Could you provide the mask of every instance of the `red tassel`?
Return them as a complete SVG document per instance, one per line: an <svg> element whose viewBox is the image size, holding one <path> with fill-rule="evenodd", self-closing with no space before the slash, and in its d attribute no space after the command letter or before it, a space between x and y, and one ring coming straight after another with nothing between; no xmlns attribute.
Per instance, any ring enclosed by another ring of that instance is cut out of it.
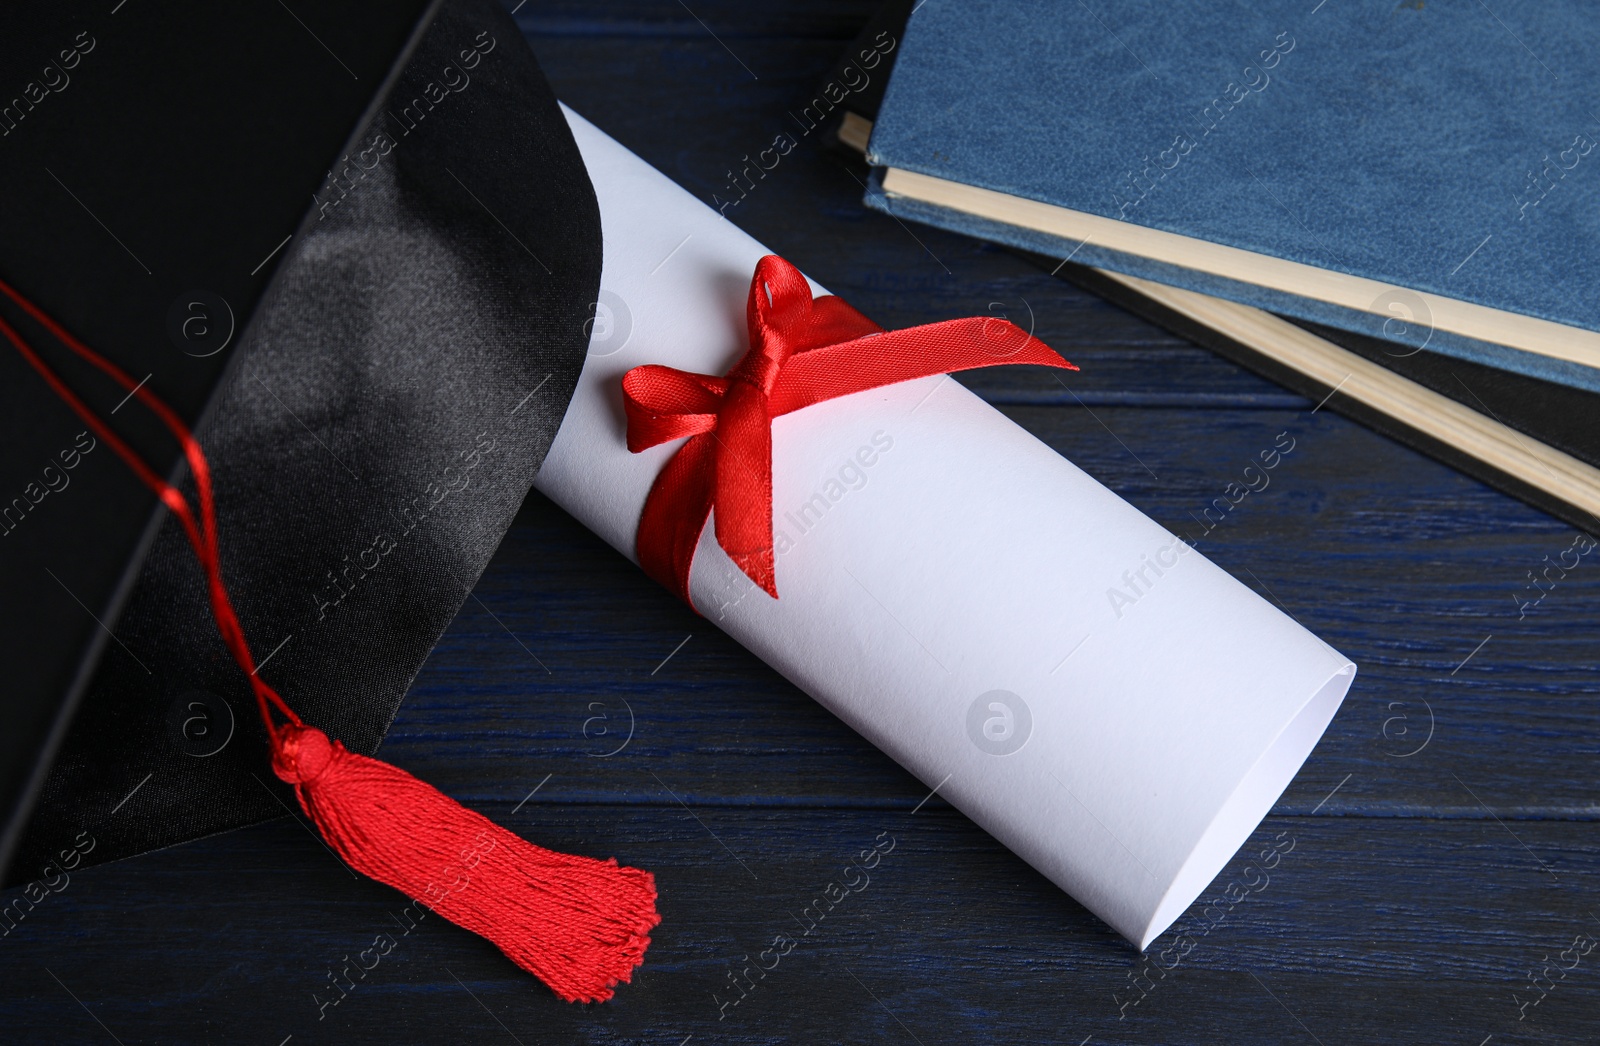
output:
<svg viewBox="0 0 1600 1046"><path fill-rule="evenodd" d="M356 870L405 893L453 922L491 941L519 966L540 978L566 1001L593 1002L611 999L615 983L630 981L650 942L647 932L659 922L653 876L648 872L592 858L559 854L531 844L395 766L351 752L315 728L288 726L279 733L272 766L279 777L294 786L301 805L331 847Z"/></svg>
<svg viewBox="0 0 1600 1046"><path fill-rule="evenodd" d="M653 875L609 860L563 855L530 844L395 766L354 753L303 722L275 690L260 678L222 578L209 467L199 445L180 418L145 386L86 346L2 280L0 291L75 353L108 375L160 418L182 446L196 484L200 509L197 517L183 492L159 476L55 374L13 327L0 317L0 331L46 382L135 473L179 520L207 578L208 594L221 637L251 685L272 749L274 772L295 787L300 804L331 847L354 869L405 893L451 921L495 943L514 963L543 980L565 1001L610 1000L616 983L629 981L650 942L647 932L658 923Z"/></svg>

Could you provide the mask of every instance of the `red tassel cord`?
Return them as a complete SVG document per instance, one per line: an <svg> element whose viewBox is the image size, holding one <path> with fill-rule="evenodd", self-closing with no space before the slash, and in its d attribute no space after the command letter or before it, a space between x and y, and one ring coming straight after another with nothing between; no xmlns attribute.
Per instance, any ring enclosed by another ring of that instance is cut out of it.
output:
<svg viewBox="0 0 1600 1046"><path fill-rule="evenodd" d="M451 921L493 942L516 964L541 979L566 1001L599 1002L611 998L615 984L629 981L649 944L648 932L659 922L653 876L648 872L596 859L554 853L524 840L393 765L351 752L303 720L255 671L255 663L222 578L210 471L200 446L179 417L150 390L86 346L3 280L0 291L70 350L114 380L161 420L181 446L198 491L198 515L180 490L157 474L59 378L13 327L0 317L0 331L57 395L106 443L179 521L206 577L208 596L221 637L250 684L269 740L275 774L294 786L298 801L326 841L351 867L406 894Z"/></svg>

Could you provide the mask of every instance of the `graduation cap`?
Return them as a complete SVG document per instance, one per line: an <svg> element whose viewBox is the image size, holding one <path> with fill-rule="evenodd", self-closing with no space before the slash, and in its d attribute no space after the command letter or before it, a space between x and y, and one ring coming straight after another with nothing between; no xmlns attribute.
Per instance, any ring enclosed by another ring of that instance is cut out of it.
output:
<svg viewBox="0 0 1600 1046"><path fill-rule="evenodd" d="M282 814L293 793L345 860L491 939L568 999L605 999L640 959L656 917L648 874L534 848L398 770L371 758L407 687L498 545L554 437L581 370L602 260L598 209L572 135L514 23L493 0L158 5L127 0L33 6L0 15L0 183L8 189L0 265L0 652L7 674L0 696L0 855L14 884L81 863L115 859ZM538 891L539 879L566 885L565 901Z"/></svg>

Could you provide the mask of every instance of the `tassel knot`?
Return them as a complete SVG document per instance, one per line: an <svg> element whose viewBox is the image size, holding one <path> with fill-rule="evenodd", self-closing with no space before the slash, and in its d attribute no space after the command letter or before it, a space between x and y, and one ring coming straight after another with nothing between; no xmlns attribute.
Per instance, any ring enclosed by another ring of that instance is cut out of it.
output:
<svg viewBox="0 0 1600 1046"><path fill-rule="evenodd" d="M209 467L198 442L179 417L148 388L86 346L2 280L0 291L77 355L101 370L153 412L180 442L198 492L198 514L183 493L154 470L62 381L17 331L0 315L0 332L47 383L130 468L178 519L206 576L213 614L223 641L251 686L271 747L274 773L293 787L300 804L328 844L352 868L397 889L451 921L497 945L514 963L545 981L564 1000L589 1002L610 999L616 983L629 981L650 942L648 933L658 922L654 878L647 872L605 860L561 854L533 845L393 765L352 752L303 720L260 676L223 579Z"/></svg>
<svg viewBox="0 0 1600 1046"><path fill-rule="evenodd" d="M272 744L272 764L274 772L280 779L292 785L309 784L322 774L335 757L335 746L343 750L342 743L331 741L321 730L307 726L290 724L280 729Z"/></svg>
<svg viewBox="0 0 1600 1046"><path fill-rule="evenodd" d="M331 848L355 870L395 888L453 922L493 942L519 966L541 978L564 1000L589 1002L609 1000L617 983L629 981L650 943L649 932L659 921L652 874L607 860L557 853L530 843L394 765L353 752L314 727L288 723L278 728L273 739L273 771L293 786L301 806Z"/></svg>

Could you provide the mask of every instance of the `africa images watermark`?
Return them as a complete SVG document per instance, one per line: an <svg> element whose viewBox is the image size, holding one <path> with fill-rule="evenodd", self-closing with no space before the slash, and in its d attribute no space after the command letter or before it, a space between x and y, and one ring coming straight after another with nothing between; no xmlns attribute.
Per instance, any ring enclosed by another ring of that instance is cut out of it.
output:
<svg viewBox="0 0 1600 1046"><path fill-rule="evenodd" d="M1528 1008L1540 1005L1571 972L1576 969L1595 947L1597 940L1586 931L1576 935L1569 946L1559 952L1553 962L1547 950L1541 959L1538 971L1528 969L1526 991L1538 993L1525 1000L1515 991L1512 996L1513 1002L1517 1004L1519 1022L1528 1019Z"/></svg>
<svg viewBox="0 0 1600 1046"><path fill-rule="evenodd" d="M8 936L26 916L49 897L66 889L70 882L69 871L77 868L83 857L95 849L96 841L90 832L79 831L71 848L60 850L58 856L47 862L41 871L41 878L26 884L19 895L0 905L0 937Z"/></svg>
<svg viewBox="0 0 1600 1046"><path fill-rule="evenodd" d="M390 914L401 929L400 938L406 937L435 905L449 896L466 890L471 884L470 870L498 845L496 840L486 830L477 835L472 846L463 849L424 889L424 898L413 899L412 906L402 909L406 922ZM332 963L326 971L327 985L339 993L336 998L330 993L325 1000L313 990L312 1001L318 1007L318 1021L325 1019L327 1008L343 1001L368 974L379 966L383 958L392 953L397 944L396 936L387 931L374 936L371 946L359 951L354 962L346 952L336 973Z"/></svg>
<svg viewBox="0 0 1600 1046"><path fill-rule="evenodd" d="M882 429L876 431L818 484L810 496L774 521L774 557L781 557L795 548L804 537L824 524L826 515L851 492L863 489L869 482L869 472L894 446L894 437ZM757 588L757 584L740 571L724 579L738 590L718 593L716 619L721 620ZM792 537L788 528L795 530Z"/></svg>
<svg viewBox="0 0 1600 1046"><path fill-rule="evenodd" d="M1215 498L1203 509L1199 517L1190 516L1203 526L1202 537L1216 529L1233 509L1239 506L1251 493L1259 493L1267 489L1271 481L1270 472L1280 464L1282 459L1294 451L1298 441L1286 431L1275 434L1273 446L1257 452L1257 461L1243 467L1241 474L1243 482L1231 481L1225 485L1222 496Z"/></svg>
<svg viewBox="0 0 1600 1046"><path fill-rule="evenodd" d="M1517 208L1518 221L1526 220L1529 206L1536 207L1565 180L1567 172L1574 170L1595 147L1597 141L1585 132L1578 132L1574 137L1570 145L1557 151L1556 159L1552 160L1548 152L1543 157L1538 171L1528 170L1521 195L1513 192L1512 199Z"/></svg>
<svg viewBox="0 0 1600 1046"><path fill-rule="evenodd" d="M476 436L472 447L458 452L457 457L463 464L459 469L453 465L444 467L438 479L426 483L422 495L402 501L393 516L404 525L397 539L386 532L376 533L367 547L358 551L353 563L350 554L343 555L339 568L325 572L329 583L313 594L318 621L325 620L329 611L339 606L370 575L379 569L383 562L418 525L428 519L446 499L467 489L471 482L471 473L481 465L485 456L495 451L498 441L485 430Z"/></svg>
<svg viewBox="0 0 1600 1046"><path fill-rule="evenodd" d="M1521 590L1513 594L1513 601L1518 605L1518 620L1522 620L1573 571L1582 563L1584 557L1595 550L1597 543L1595 538L1581 531L1575 533L1570 545L1559 553L1555 563L1547 553L1542 560L1544 565L1537 575L1531 569L1527 573L1530 582ZM1529 599L1530 591L1538 594ZM1556 571L1558 576L1552 577L1551 572Z"/></svg>
<svg viewBox="0 0 1600 1046"><path fill-rule="evenodd" d="M56 459L43 466L36 480L30 480L23 488L22 492L0 507L0 537L9 536L31 512L51 494L64 492L71 483L71 471L81 463L83 457L95 449L98 441L85 430L77 434L72 445L59 451Z"/></svg>
<svg viewBox="0 0 1600 1046"><path fill-rule="evenodd" d="M809 103L801 108L799 117L792 112L786 113L800 129L798 137L785 131L775 135L769 146L758 151L753 162L748 153L741 157L740 165L729 169L725 186L713 194L711 205L725 217L728 209L741 203L760 180L764 180L798 144L824 122L841 103L871 84L871 71L896 48L897 41L886 29L878 34L871 46L862 49L843 69L838 78L825 83ZM722 192L729 193L729 199L723 199Z"/></svg>
<svg viewBox="0 0 1600 1046"><path fill-rule="evenodd" d="M1278 869L1283 857L1294 850L1296 841L1291 833L1281 830L1257 856L1257 860L1245 864L1237 878L1224 887L1220 897L1203 903L1197 910L1204 925L1180 933L1152 958L1149 954L1142 956L1137 967L1126 972L1127 988L1131 991L1126 999L1113 992L1113 1001L1118 1007L1119 1021L1127 1018L1129 1008L1139 1006L1166 976L1177 969L1211 931L1224 923L1237 905L1249 897L1265 890L1272 880L1268 872Z"/></svg>
<svg viewBox="0 0 1600 1046"><path fill-rule="evenodd" d="M1412 703L1404 700L1389 700L1386 705L1387 714L1380 728L1380 735L1384 743L1384 755L1394 758L1409 758L1418 754L1430 744L1436 730L1436 719L1430 703L1424 698L1418 698L1423 710L1426 714L1426 729L1425 734L1420 725L1421 716L1414 711Z"/></svg>
<svg viewBox="0 0 1600 1046"><path fill-rule="evenodd" d="M320 221L327 219L332 209L337 208L405 137L452 95L465 91L472 81L468 71L477 68L485 56L495 49L497 42L488 29L478 32L472 46L459 50L459 64L447 63L436 78L430 80L409 101L399 100L397 115L393 107L383 109L379 119L387 118L395 133L385 129L372 130L367 136L365 146L354 153L354 161L349 153L338 160L337 173L330 169L321 190L312 197Z"/></svg>
<svg viewBox="0 0 1600 1046"><path fill-rule="evenodd" d="M864 443L802 503L793 510L784 512L783 519L793 526L797 537L792 540L781 524L775 528L775 552L780 555L794 546L797 539L819 526L830 509L850 492L864 488L868 481L868 469L877 464L881 456L893 448L893 438L882 429L871 434L870 445Z"/></svg>
<svg viewBox="0 0 1600 1046"><path fill-rule="evenodd" d="M1121 579L1125 588L1107 587L1106 594L1111 609L1118 621L1124 616L1125 608L1133 606L1152 590L1159 579L1165 575L1166 571L1177 566L1181 557L1192 551L1192 545L1176 536L1171 542L1156 549L1153 556L1148 554L1142 555L1139 567L1122 572Z"/></svg>
<svg viewBox="0 0 1600 1046"><path fill-rule="evenodd" d="M1222 495L1213 499L1198 516L1190 514L1203 528L1200 536L1210 535L1250 494L1265 491L1271 484L1271 473L1296 446L1296 440L1285 430L1275 435L1273 446L1261 450L1252 462L1241 469L1241 481L1229 481L1225 486ZM1115 618L1119 620L1145 596L1149 594L1168 571L1178 566L1182 558L1193 550L1199 539L1174 537L1172 541L1141 557L1139 565L1123 572L1120 586L1109 586L1106 591L1106 598Z"/></svg>
<svg viewBox="0 0 1600 1046"><path fill-rule="evenodd" d="M76 69L84 56L93 51L97 42L86 29L78 33L69 48L60 49L56 58L45 63L37 78L28 81L6 102L0 104L0 138L9 137L29 115L52 96L64 92L72 81L68 71Z"/></svg>
<svg viewBox="0 0 1600 1046"><path fill-rule="evenodd" d="M1184 159L1217 128L1218 124L1249 96L1265 90L1273 78L1265 71L1277 67L1286 55L1294 50L1296 41L1286 30L1277 34L1272 47L1261 50L1258 56L1259 63L1245 66L1239 81L1230 81L1222 91L1196 113L1193 119L1195 134L1186 130L1175 133L1170 146L1156 154L1154 161L1147 153L1141 156L1139 168L1126 171L1120 189L1113 190L1111 206L1119 220L1127 220L1129 212L1138 207L1169 173L1177 169Z"/></svg>
<svg viewBox="0 0 1600 1046"><path fill-rule="evenodd" d="M887 830L877 835L871 848L864 848L845 865L838 879L828 883L821 891L821 899L813 898L801 911L810 924L791 914L802 931L798 939L780 931L774 935L769 946L760 951L753 963L748 954L741 955L737 961L740 969L730 967L725 974L728 987L739 994L724 1001L713 991L713 1001L718 1007L719 1021L728 1018L730 1007L738 1007L799 943L816 932L822 921L853 894L863 892L872 881L868 872L877 868L884 857L895 849L896 840Z"/></svg>
<svg viewBox="0 0 1600 1046"><path fill-rule="evenodd" d="M965 718L966 731L971 743L981 751L994 756L1007 756L1019 751L1031 736L1033 722L1030 708L1021 696L1011 691L996 689L981 694L969 705Z"/></svg>

